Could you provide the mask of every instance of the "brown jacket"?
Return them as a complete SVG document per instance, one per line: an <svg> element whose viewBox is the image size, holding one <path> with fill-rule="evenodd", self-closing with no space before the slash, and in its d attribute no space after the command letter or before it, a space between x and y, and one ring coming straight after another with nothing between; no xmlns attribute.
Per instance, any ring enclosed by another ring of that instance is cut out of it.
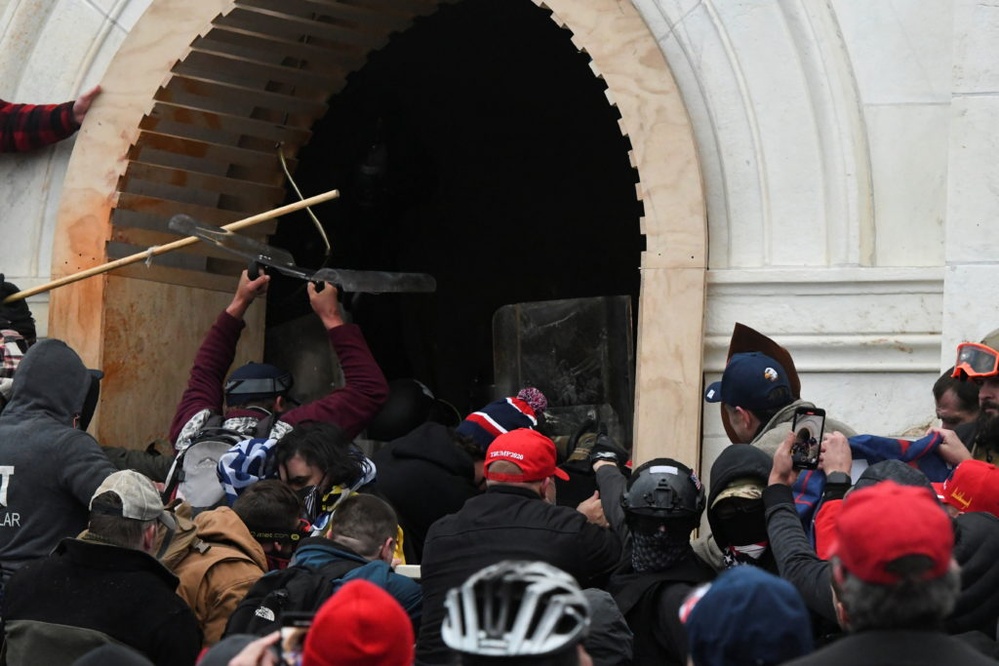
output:
<svg viewBox="0 0 999 666"><path fill-rule="evenodd" d="M198 514L194 519L198 537L208 548L192 546L185 557L172 567L180 582L176 593L191 607L202 629L206 646L212 645L220 639L229 617L254 583L267 571L266 557L261 547L237 515L227 506Z"/></svg>

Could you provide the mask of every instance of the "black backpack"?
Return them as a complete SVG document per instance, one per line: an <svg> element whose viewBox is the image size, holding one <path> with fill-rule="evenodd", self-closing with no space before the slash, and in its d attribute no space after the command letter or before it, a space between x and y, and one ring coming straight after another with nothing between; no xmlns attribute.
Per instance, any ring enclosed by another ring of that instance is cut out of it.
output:
<svg viewBox="0 0 999 666"><path fill-rule="evenodd" d="M165 503L179 497L191 505L195 514L224 504L225 494L217 473L218 460L232 447L248 439L268 437L274 421L273 413L258 421L252 432L245 433L221 427L225 420L221 414L212 414L184 448L178 452L166 478L163 499Z"/></svg>
<svg viewBox="0 0 999 666"><path fill-rule="evenodd" d="M349 560L337 560L318 567L303 565L294 565L282 570L273 571L266 574L255 583L230 617L223 635L242 634L266 635L280 628L282 615L286 613L312 613L340 587L349 573L370 564Z"/></svg>

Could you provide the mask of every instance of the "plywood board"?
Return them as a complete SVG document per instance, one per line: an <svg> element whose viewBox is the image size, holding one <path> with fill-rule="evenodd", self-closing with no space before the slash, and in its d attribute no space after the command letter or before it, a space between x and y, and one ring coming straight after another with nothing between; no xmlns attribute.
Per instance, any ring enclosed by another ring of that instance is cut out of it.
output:
<svg viewBox="0 0 999 666"><path fill-rule="evenodd" d="M634 461L643 461L656 457L671 457L697 469L700 462L700 434L702 370L703 317L697 315L704 310L705 274L701 269L643 269L637 352L639 359L636 375L636 408Z"/></svg>
<svg viewBox="0 0 999 666"><path fill-rule="evenodd" d="M219 292L115 276L108 278L104 336L106 350L101 367L106 374L102 384L102 399L95 431L101 443L138 448L158 437L166 437L173 414L187 380L191 364L205 334L218 315L231 301L235 280L229 279L230 289ZM264 330L263 323L265 303L259 302L251 306L238 350L236 366L251 360L261 361ZM156 333L169 323L170 335L165 339Z"/></svg>

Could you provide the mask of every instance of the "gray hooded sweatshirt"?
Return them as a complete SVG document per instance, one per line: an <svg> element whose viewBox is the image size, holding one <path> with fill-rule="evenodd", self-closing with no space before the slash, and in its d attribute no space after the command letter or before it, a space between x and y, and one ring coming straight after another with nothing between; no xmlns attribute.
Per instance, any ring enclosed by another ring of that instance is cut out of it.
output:
<svg viewBox="0 0 999 666"><path fill-rule="evenodd" d="M78 355L62 341L47 338L30 348L15 373L11 400L0 415L0 573L4 581L26 562L46 556L62 538L78 535L87 526L90 500L97 487L115 470L92 436L74 427L74 419L81 412L90 383L88 372Z"/></svg>

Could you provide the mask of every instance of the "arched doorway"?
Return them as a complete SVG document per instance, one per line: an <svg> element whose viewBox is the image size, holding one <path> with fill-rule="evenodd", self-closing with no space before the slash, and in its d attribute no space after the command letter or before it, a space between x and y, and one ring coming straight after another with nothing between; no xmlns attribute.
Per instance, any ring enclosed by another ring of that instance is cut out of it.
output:
<svg viewBox="0 0 999 666"><path fill-rule="evenodd" d="M550 13L529 2L463 1L420 19L371 56L331 101L328 113L313 126L311 142L299 153L296 180L305 193L340 188L341 200L324 208L323 224L334 248L332 266L428 272L436 277L439 290L432 296L363 296L352 309L387 377L417 377L464 414L486 401L493 378L493 312L508 303L627 294L637 312L642 239L640 232L641 205L636 196L637 173L629 161L630 144L618 125L619 112L605 98L606 85L590 71L590 58L571 43L571 34L551 21ZM326 259L319 235L302 213L287 216L278 226L272 243L291 250L301 264L316 267ZM310 311L299 281L273 282L268 302L269 325ZM633 368L620 368L623 376L633 378Z"/></svg>
<svg viewBox="0 0 999 666"><path fill-rule="evenodd" d="M184 211L218 224L279 204L285 190L273 144L283 143L294 165L317 120L326 115L325 100L344 89L349 74L362 68L371 53L385 47L390 33L408 28L417 16L434 13L436 1L279 3L264 0L154 3L129 36L105 78L105 104L90 116L72 157L60 211L52 274L61 275L170 238L164 231L169 214ZM606 96L619 109L621 130L630 138L644 215L639 225L647 246L641 260L641 302L639 306L636 435L638 446L657 447L652 438L688 442L683 448L696 451L699 413L700 353L704 290L705 244L704 207L690 125L660 50L632 6L609 0L588 3L548 2L553 22L567 29L572 43L592 59L591 67L607 84ZM101 439L127 443L146 441L151 426L168 417L186 375L186 364L203 331L225 303L238 266L200 250L53 292L50 330L73 343L89 362L103 366L108 374L101 406L117 416L100 424ZM244 356L259 356L261 336L248 333ZM550 238L541 232L533 240L543 248ZM635 239L634 229L616 237ZM148 385L154 367L158 385Z"/></svg>

